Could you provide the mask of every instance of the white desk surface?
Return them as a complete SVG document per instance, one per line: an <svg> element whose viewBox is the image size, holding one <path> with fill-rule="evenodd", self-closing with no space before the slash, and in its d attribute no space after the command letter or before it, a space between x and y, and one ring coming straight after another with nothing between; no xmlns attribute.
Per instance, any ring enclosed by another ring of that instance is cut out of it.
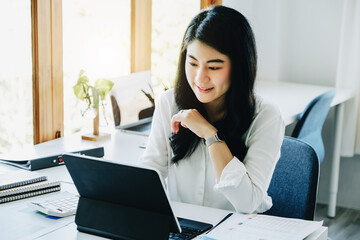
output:
<svg viewBox="0 0 360 240"><path fill-rule="evenodd" d="M172 207L174 212L176 216L210 223L215 225L225 216L229 213L229 211L199 206L181 203L176 202L172 202ZM71 223L71 224L61 228L42 237L38 240L55 239L83 240L88 239L104 239L104 238L79 232L76 229L76 223ZM306 240L327 240L328 232L327 227L322 227L304 239Z"/></svg>
<svg viewBox="0 0 360 240"><path fill-rule="evenodd" d="M9 231L14 231L14 239L34 239L34 238L42 240L49 239L103 239L103 238L83 233L77 231L74 221L74 217L66 217L64 222L55 222L59 220L44 219L45 217L26 207L26 203L33 199L48 198L59 193L52 193L27 199L12 202L4 204L0 204L0 212L5 213L0 215L0 226L6 226ZM143 150L138 147L146 138L146 137L115 131L112 135L111 139L95 143L81 140L80 134L37 145L38 151L42 151L44 147L47 150L54 148L60 144L80 144L91 145L95 146L104 145L107 159L120 162L130 162L134 163ZM222 219L230 211L175 202L172 202L173 209L176 216L207 222L214 225ZM54 179L62 181L62 191L76 192L70 176L67 171L65 165L51 168L39 170L37 172L47 175L50 179ZM328 230L327 227L322 227L305 239L309 240L316 239L327 239ZM0 173L15 170L16 168L8 165L0 164ZM42 230L40 224L43 220L46 227ZM14 219L17 216L21 216L21 222ZM10 235L5 235L6 239L11 239ZM127 147L130 141L133 147ZM0 239L3 239L2 234L0 230ZM19 228L24 230L17 231ZM54 224L50 223L54 220Z"/></svg>
<svg viewBox="0 0 360 240"><path fill-rule="evenodd" d="M330 87L313 85L283 82L272 82L260 81L256 83L255 92L267 100L272 102L276 104L279 108L283 116L286 126L296 121L296 117L303 111L309 102L319 95L325 92L334 88ZM335 106L344 102L352 98L355 95L351 89L344 89L338 88L336 90L336 94L331 106Z"/></svg>

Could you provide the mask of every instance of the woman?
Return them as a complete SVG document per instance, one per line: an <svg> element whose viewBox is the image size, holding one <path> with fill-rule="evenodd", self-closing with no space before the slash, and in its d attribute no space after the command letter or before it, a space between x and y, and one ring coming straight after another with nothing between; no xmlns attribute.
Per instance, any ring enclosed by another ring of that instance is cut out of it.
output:
<svg viewBox="0 0 360 240"><path fill-rule="evenodd" d="M254 94L253 90L256 73L257 60L255 42L252 30L244 16L232 9L221 6L215 6L201 12L190 22L183 39L179 62L175 88L165 92L157 102L151 132L146 150L141 158L141 163L157 170L163 180L167 179L167 186L171 200L237 211L243 213L257 213L267 211L272 205L271 198L266 194L276 164L279 158L284 132L284 124L278 109Z"/></svg>

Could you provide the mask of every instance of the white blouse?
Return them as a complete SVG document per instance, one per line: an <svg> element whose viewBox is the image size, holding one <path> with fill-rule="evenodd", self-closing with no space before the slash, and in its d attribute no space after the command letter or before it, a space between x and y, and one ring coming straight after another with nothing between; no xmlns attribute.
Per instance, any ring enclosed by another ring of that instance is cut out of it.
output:
<svg viewBox="0 0 360 240"><path fill-rule="evenodd" d="M256 106L254 119L247 132L242 136L248 151L242 163L235 156L223 170L219 182L217 181L208 150L202 140L191 156L182 160L177 164L171 164L173 154L169 139L171 132L171 117L179 111L175 102L174 89L169 89L158 99L153 118L152 128L146 149L140 159L140 164L154 169L158 171L163 181L167 180L167 189L170 200L236 211L242 213L260 213L269 209L272 205L272 199L266 194L268 189L275 166L280 156L280 149L283 139L285 126L279 111L276 107L266 102L257 95L256 99Z"/></svg>

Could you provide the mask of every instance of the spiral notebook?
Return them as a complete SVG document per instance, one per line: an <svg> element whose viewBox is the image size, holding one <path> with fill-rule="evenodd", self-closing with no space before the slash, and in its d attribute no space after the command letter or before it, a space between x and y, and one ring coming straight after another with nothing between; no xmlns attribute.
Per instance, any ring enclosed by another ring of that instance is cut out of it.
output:
<svg viewBox="0 0 360 240"><path fill-rule="evenodd" d="M16 171L5 173L0 174L0 191L29 184L44 181L48 180L47 179L47 177L39 174L35 172L30 172L23 170L20 170Z"/></svg>
<svg viewBox="0 0 360 240"><path fill-rule="evenodd" d="M34 172L22 171L9 172L9 173L0 174L0 204L8 202L26 198L56 191L60 191L61 187L60 182L56 181L47 181L47 177L41 175Z"/></svg>

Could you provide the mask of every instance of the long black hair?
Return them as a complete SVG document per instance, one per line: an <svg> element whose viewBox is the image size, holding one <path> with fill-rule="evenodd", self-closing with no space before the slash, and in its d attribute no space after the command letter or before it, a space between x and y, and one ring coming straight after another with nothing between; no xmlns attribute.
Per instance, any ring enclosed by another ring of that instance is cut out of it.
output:
<svg viewBox="0 0 360 240"><path fill-rule="evenodd" d="M175 85L175 100L179 110L184 109L197 109L207 120L207 114L204 106L196 97L188 83L185 72L185 64L187 51L187 47L193 40L198 40L215 49L219 52L228 56L231 61L230 87L225 96L225 102L226 112L224 118L212 124L225 136L227 145L234 156L238 157L242 161L247 151L242 136L249 127L253 119L255 108L255 99L253 91L257 67L257 61L256 46L253 32L246 18L240 13L233 9L222 6L215 6L204 10L194 17L187 28L183 38L179 59ZM172 162L176 163L193 153L201 139L189 129L180 126L179 132L170 136L170 141L173 152Z"/></svg>

